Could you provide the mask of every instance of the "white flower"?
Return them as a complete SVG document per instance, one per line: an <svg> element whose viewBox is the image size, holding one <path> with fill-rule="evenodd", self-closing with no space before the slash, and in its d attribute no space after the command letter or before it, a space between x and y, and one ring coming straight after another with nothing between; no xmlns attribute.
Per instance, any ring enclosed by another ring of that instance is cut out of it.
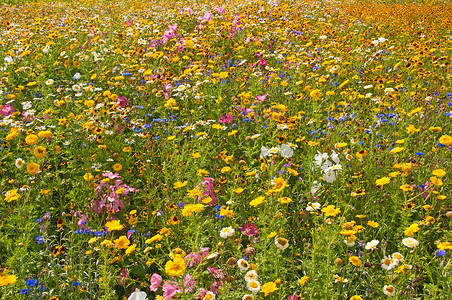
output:
<svg viewBox="0 0 452 300"><path fill-rule="evenodd" d="M208 260L215 258L219 256L219 253L218 252L214 252L210 254L205 258Z"/></svg>
<svg viewBox="0 0 452 300"><path fill-rule="evenodd" d="M384 294L388 296L393 296L395 293L395 288L391 285L385 285L383 289Z"/></svg>
<svg viewBox="0 0 452 300"><path fill-rule="evenodd" d="M401 254L397 252L396 252L392 254L392 258L395 260L399 260L397 261L402 262L404 261L404 256Z"/></svg>
<svg viewBox="0 0 452 300"><path fill-rule="evenodd" d="M365 249L370 250L376 248L376 247L379 243L379 241L377 240L372 240L372 241L366 244Z"/></svg>
<svg viewBox="0 0 452 300"><path fill-rule="evenodd" d="M248 289L252 292L254 293L258 293L259 292L261 287L259 282L254 280L247 283L247 285Z"/></svg>
<svg viewBox="0 0 452 300"><path fill-rule="evenodd" d="M147 296L146 292L143 292L138 289L137 289L129 296L128 300L147 300Z"/></svg>
<svg viewBox="0 0 452 300"><path fill-rule="evenodd" d="M49 79L45 81L45 83L48 87L48 85L52 85L54 82L54 80L53 79Z"/></svg>
<svg viewBox="0 0 452 300"><path fill-rule="evenodd" d="M373 87L373 85L369 84L371 85L367 85L362 88L366 89L369 89Z"/></svg>
<svg viewBox="0 0 452 300"><path fill-rule="evenodd" d="M311 194L316 194L317 192L321 187L321 183L320 183L316 181L314 181L311 188Z"/></svg>
<svg viewBox="0 0 452 300"><path fill-rule="evenodd" d="M281 156L285 158L289 158L293 156L294 151L290 145L286 144L282 144L281 147L280 152Z"/></svg>
<svg viewBox="0 0 452 300"><path fill-rule="evenodd" d="M5 56L4 58L4 62L9 63L13 62L13 58L10 56Z"/></svg>
<svg viewBox="0 0 452 300"><path fill-rule="evenodd" d="M351 241L350 243L347 239L343 241L345 242L344 243L349 247L353 247L355 245L355 241Z"/></svg>
<svg viewBox="0 0 452 300"><path fill-rule="evenodd" d="M181 92L185 90L187 88L185 86L181 84L181 85L178 86L176 90L177 92Z"/></svg>
<svg viewBox="0 0 452 300"><path fill-rule="evenodd" d="M384 92L386 93L384 94L390 94L394 93L395 89L394 91L394 88L385 88Z"/></svg>
<svg viewBox="0 0 452 300"><path fill-rule="evenodd" d="M17 168L21 168L25 162L21 158L17 158L15 161L15 165Z"/></svg>
<svg viewBox="0 0 452 300"><path fill-rule="evenodd" d="M381 38L378 38L379 43L383 43L387 41L386 40L384 37L379 37Z"/></svg>
<svg viewBox="0 0 452 300"><path fill-rule="evenodd" d="M288 240L284 238L275 238L275 244L279 249L284 250L289 246Z"/></svg>
<svg viewBox="0 0 452 300"><path fill-rule="evenodd" d="M308 211L313 211L317 210L321 208L321 204L317 202L312 203L310 202L309 202L306 209Z"/></svg>
<svg viewBox="0 0 452 300"><path fill-rule="evenodd" d="M418 246L419 244L419 243L416 239L412 238L406 238L402 240L402 243L406 246L410 248L414 248Z"/></svg>
<svg viewBox="0 0 452 300"><path fill-rule="evenodd" d="M394 268L394 267L398 265L398 260L395 260L389 256L385 256L381 261L381 267L386 270L390 270Z"/></svg>
<svg viewBox="0 0 452 300"><path fill-rule="evenodd" d="M79 73L77 73L73 75L73 80L77 80L81 78L81 74Z"/></svg>
<svg viewBox="0 0 452 300"><path fill-rule="evenodd" d="M72 88L72 90L76 92L80 92L81 90L80 86L78 85L73 85Z"/></svg>
<svg viewBox="0 0 452 300"><path fill-rule="evenodd" d="M243 296L242 299L243 300L254 300L254 296L252 295L247 294Z"/></svg>
<svg viewBox="0 0 452 300"><path fill-rule="evenodd" d="M279 130L287 129L287 125L285 124L278 124L277 127Z"/></svg>
<svg viewBox="0 0 452 300"><path fill-rule="evenodd" d="M245 278L246 282L249 282L254 280L255 282L258 278L258 275L256 271L254 270L250 270L252 271L248 271L245 275Z"/></svg>
<svg viewBox="0 0 452 300"><path fill-rule="evenodd" d="M247 261L243 259L239 259L237 262L237 264L239 267L240 271L244 271L248 270L249 266L248 262Z"/></svg>
<svg viewBox="0 0 452 300"><path fill-rule="evenodd" d="M235 230L231 227L225 227L227 228L223 228L220 232L220 237L225 238L231 237L235 232Z"/></svg>

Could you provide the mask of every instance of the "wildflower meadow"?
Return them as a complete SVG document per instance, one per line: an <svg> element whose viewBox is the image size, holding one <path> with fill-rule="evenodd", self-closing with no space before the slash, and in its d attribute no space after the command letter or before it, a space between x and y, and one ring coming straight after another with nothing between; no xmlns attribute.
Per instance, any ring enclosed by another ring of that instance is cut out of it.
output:
<svg viewBox="0 0 452 300"><path fill-rule="evenodd" d="M452 135L452 1L333 0L183 0L127 0L20 1L8 0L0 2L0 299L93 300L194 299L198 300L323 299L452 299L452 203L451 199Z"/></svg>

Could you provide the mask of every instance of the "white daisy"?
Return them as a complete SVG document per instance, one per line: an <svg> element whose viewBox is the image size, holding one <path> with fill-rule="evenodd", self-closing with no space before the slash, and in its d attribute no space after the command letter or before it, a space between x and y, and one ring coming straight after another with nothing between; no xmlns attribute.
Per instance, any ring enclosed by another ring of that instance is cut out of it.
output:
<svg viewBox="0 0 452 300"><path fill-rule="evenodd" d="M239 259L237 262L238 267L239 265L240 271L245 271L249 269L249 265L247 261L243 259Z"/></svg>
<svg viewBox="0 0 452 300"><path fill-rule="evenodd" d="M251 270L249 271L245 274L245 278L246 282L249 282L254 280L255 282L258 278L258 275L256 271L255 270Z"/></svg>
<svg viewBox="0 0 452 300"><path fill-rule="evenodd" d="M284 250L289 246L288 240L284 238L275 238L275 244L279 249Z"/></svg>
<svg viewBox="0 0 452 300"><path fill-rule="evenodd" d="M15 165L17 168L21 168L25 162L21 158L17 158L15 161Z"/></svg>
<svg viewBox="0 0 452 300"><path fill-rule="evenodd" d="M225 238L231 237L235 232L235 230L231 227L225 227L227 228L223 228L220 232L220 237Z"/></svg>
<svg viewBox="0 0 452 300"><path fill-rule="evenodd" d="M261 287L259 282L255 280L253 280L247 283L247 285L248 289L252 292L254 293L258 293L259 292Z"/></svg>

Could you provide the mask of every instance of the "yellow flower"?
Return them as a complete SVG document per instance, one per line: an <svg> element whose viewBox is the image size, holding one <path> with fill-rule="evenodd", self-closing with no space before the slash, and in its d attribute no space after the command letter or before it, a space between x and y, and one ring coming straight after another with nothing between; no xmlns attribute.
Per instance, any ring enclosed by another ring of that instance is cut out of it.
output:
<svg viewBox="0 0 452 300"><path fill-rule="evenodd" d="M90 181L94 179L94 176L90 173L86 173L83 177L85 181L89 182Z"/></svg>
<svg viewBox="0 0 452 300"><path fill-rule="evenodd" d="M178 181L174 183L173 187L174 189L178 189L183 187L187 185L188 181L185 181L183 182Z"/></svg>
<svg viewBox="0 0 452 300"><path fill-rule="evenodd" d="M107 240L102 241L100 245L108 248L112 248L114 245L115 244L111 241L107 239Z"/></svg>
<svg viewBox="0 0 452 300"><path fill-rule="evenodd" d="M165 266L165 272L170 276L174 277L179 276L184 272L186 267L184 261L182 257L176 256L171 262L171 260L166 263Z"/></svg>
<svg viewBox="0 0 452 300"><path fill-rule="evenodd" d="M45 148L41 146L38 146L34 148L33 153L35 156L35 157L39 159L45 157L46 155L46 150Z"/></svg>
<svg viewBox="0 0 452 300"><path fill-rule="evenodd" d="M120 224L120 220L112 220L114 221L110 221L105 224L105 227L107 227L108 231L122 230L124 227L124 225Z"/></svg>
<svg viewBox="0 0 452 300"><path fill-rule="evenodd" d="M134 251L135 251L137 244L133 244L127 248L125 252L126 257L127 256Z"/></svg>
<svg viewBox="0 0 452 300"><path fill-rule="evenodd" d="M411 134L421 131L418 129L414 127L416 126L412 125L408 125L410 126L406 127L408 133Z"/></svg>
<svg viewBox="0 0 452 300"><path fill-rule="evenodd" d="M129 146L125 147L124 147L122 151L125 152L131 152L132 148Z"/></svg>
<svg viewBox="0 0 452 300"><path fill-rule="evenodd" d="M283 204L286 204L292 202L292 199L288 197L281 197L283 198L278 198L278 201Z"/></svg>
<svg viewBox="0 0 452 300"><path fill-rule="evenodd" d="M349 262L353 265L357 267L361 266L362 265L362 261L358 258L360 257L354 256L352 256L349 258Z"/></svg>
<svg viewBox="0 0 452 300"><path fill-rule="evenodd" d="M28 174L33 175L34 175L40 171L39 166L39 165L33 162L31 162L27 164L27 170Z"/></svg>
<svg viewBox="0 0 452 300"><path fill-rule="evenodd" d="M224 167L221 169L221 173L227 173L232 169L229 167Z"/></svg>
<svg viewBox="0 0 452 300"><path fill-rule="evenodd" d="M8 202L10 202L14 200L18 200L20 196L17 192L17 189L13 189L15 190L11 190L6 193L5 201Z"/></svg>
<svg viewBox="0 0 452 300"><path fill-rule="evenodd" d="M397 147L393 148L390 152L393 153L398 153L404 150L404 148L402 147Z"/></svg>
<svg viewBox="0 0 452 300"><path fill-rule="evenodd" d="M249 203L250 206L256 207L263 203L265 200L266 199L262 196L260 196L256 198Z"/></svg>
<svg viewBox="0 0 452 300"><path fill-rule="evenodd" d="M430 180L432 184L439 186L443 185L443 184L442 180L436 177L430 177Z"/></svg>
<svg viewBox="0 0 452 300"><path fill-rule="evenodd" d="M440 143L444 145L448 146L452 145L452 137L448 135L444 135L440 137L439 142Z"/></svg>
<svg viewBox="0 0 452 300"><path fill-rule="evenodd" d="M118 172L122 170L122 165L118 163L117 163L113 165L113 170L116 172Z"/></svg>
<svg viewBox="0 0 452 300"><path fill-rule="evenodd" d="M362 297L358 295L356 295L352 296L349 300L363 300L363 298Z"/></svg>
<svg viewBox="0 0 452 300"><path fill-rule="evenodd" d="M28 135L25 139L25 142L29 145L35 145L38 141L38 136L33 134Z"/></svg>
<svg viewBox="0 0 452 300"><path fill-rule="evenodd" d="M446 175L446 172L444 170L440 169L435 169L437 170L433 170L432 173L433 175L438 177L442 177Z"/></svg>
<svg viewBox="0 0 452 300"><path fill-rule="evenodd" d="M302 287L305 286L306 283L308 282L309 278L308 276L304 276L300 278L299 283Z"/></svg>
<svg viewBox="0 0 452 300"><path fill-rule="evenodd" d="M400 190L401 189L405 192L414 190L413 189L413 187L412 186L408 184L403 184L405 185L400 186Z"/></svg>
<svg viewBox="0 0 452 300"><path fill-rule="evenodd" d="M148 238L145 242L146 244L150 244L157 241L161 241L163 237L162 235L158 234L156 235L155 235L149 239Z"/></svg>
<svg viewBox="0 0 452 300"><path fill-rule="evenodd" d="M261 292L265 293L264 294L264 296L267 296L277 290L279 290L278 289L275 282L268 282L261 286Z"/></svg>
<svg viewBox="0 0 452 300"><path fill-rule="evenodd" d="M196 159L200 157L201 155L198 153L193 153L192 155L193 159Z"/></svg>
<svg viewBox="0 0 452 300"><path fill-rule="evenodd" d="M200 169L197 171L199 176L208 176L209 174L209 172L208 171L203 169Z"/></svg>
<svg viewBox="0 0 452 300"><path fill-rule="evenodd" d="M429 130L432 132L438 133L442 131L441 127L429 127Z"/></svg>
<svg viewBox="0 0 452 300"><path fill-rule="evenodd" d="M204 205L200 204L189 204L185 205L183 210L182 211L182 215L185 216L191 216L196 212L200 212L204 210Z"/></svg>
<svg viewBox="0 0 452 300"><path fill-rule="evenodd" d="M10 140L16 137L18 134L17 132L13 132L9 134L8 134L5 139L8 140Z"/></svg>
<svg viewBox="0 0 452 300"><path fill-rule="evenodd" d="M322 210L321 210L325 215L326 216L332 216L334 217L340 213L341 213L341 210L339 208L335 208L335 206L333 205L329 205L326 207L322 208Z"/></svg>
<svg viewBox="0 0 452 300"><path fill-rule="evenodd" d="M319 91L321 90L315 89L310 92L310 96L315 99L316 99L322 96L323 94Z"/></svg>
<svg viewBox="0 0 452 300"><path fill-rule="evenodd" d="M452 250L452 243L450 242L442 242L437 245L437 247L438 249L443 250Z"/></svg>
<svg viewBox="0 0 452 300"><path fill-rule="evenodd" d="M48 138L52 136L52 132L48 131L42 131L38 133L38 137L43 138Z"/></svg>
<svg viewBox="0 0 452 300"><path fill-rule="evenodd" d="M220 211L220 216L233 217L233 210L229 210L228 208L221 208Z"/></svg>
<svg viewBox="0 0 452 300"><path fill-rule="evenodd" d="M279 177L272 180L272 184L274 184L275 185L273 189L277 192L279 192L283 190L284 188L288 186L286 182L283 178Z"/></svg>
<svg viewBox="0 0 452 300"><path fill-rule="evenodd" d="M377 179L375 184L378 186L382 186L389 183L390 182L390 178L386 177L384 177L380 179Z"/></svg>
<svg viewBox="0 0 452 300"><path fill-rule="evenodd" d="M17 281L17 277L16 275L2 274L4 273L0 274L0 286L4 286L12 284L16 282Z"/></svg>
<svg viewBox="0 0 452 300"><path fill-rule="evenodd" d="M415 233L419 231L420 229L418 224L414 223L415 224L411 224L408 228L406 228L404 232L406 236L413 236L414 234Z"/></svg>
<svg viewBox="0 0 452 300"><path fill-rule="evenodd" d="M380 224L374 221L370 220L369 220L367 223L367 225L372 226L370 227L377 228L379 225Z"/></svg>
<svg viewBox="0 0 452 300"><path fill-rule="evenodd" d="M171 141L175 139L177 137L175 136L170 136L166 139L169 141Z"/></svg>
<svg viewBox="0 0 452 300"><path fill-rule="evenodd" d="M114 239L115 246L119 249L127 249L130 243L126 236L122 236L115 240Z"/></svg>

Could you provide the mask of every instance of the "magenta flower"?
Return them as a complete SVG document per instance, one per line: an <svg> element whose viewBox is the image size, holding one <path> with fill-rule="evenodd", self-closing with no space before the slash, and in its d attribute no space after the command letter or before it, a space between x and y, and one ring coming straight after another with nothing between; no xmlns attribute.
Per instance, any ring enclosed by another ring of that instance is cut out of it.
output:
<svg viewBox="0 0 452 300"><path fill-rule="evenodd" d="M15 111L14 107L8 104L4 105L0 108L0 114L4 116L5 117L10 115Z"/></svg>
<svg viewBox="0 0 452 300"><path fill-rule="evenodd" d="M250 237L255 235L258 234L258 230L255 226L255 225L251 223L247 223L242 227L241 232L245 234L246 236Z"/></svg>

